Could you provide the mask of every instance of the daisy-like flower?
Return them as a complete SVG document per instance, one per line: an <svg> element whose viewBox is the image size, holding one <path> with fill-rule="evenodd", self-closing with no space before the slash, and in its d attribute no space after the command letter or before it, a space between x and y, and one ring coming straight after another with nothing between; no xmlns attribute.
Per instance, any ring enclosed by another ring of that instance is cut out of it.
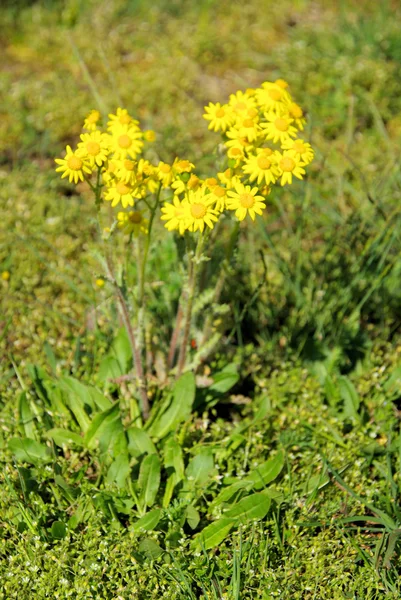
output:
<svg viewBox="0 0 401 600"><path fill-rule="evenodd" d="M244 172L249 175L249 180L252 182L257 180L258 185L264 183L267 185L275 183L278 177L280 172L277 166L276 158L273 152L268 147L259 151L257 155L253 155L248 158L242 168Z"/></svg>
<svg viewBox="0 0 401 600"><path fill-rule="evenodd" d="M72 151L71 147L67 144L66 151L66 155L64 159L55 159L55 162L60 166L56 168L56 172L62 172L62 178L68 177L70 182L78 183L78 181L84 181L85 174L91 174L92 170L88 159L80 155L78 151Z"/></svg>
<svg viewBox="0 0 401 600"><path fill-rule="evenodd" d="M142 211L132 210L126 212L118 212L117 214L118 228L122 230L127 234L134 234L135 237L137 237L141 234L147 235L149 222L143 215Z"/></svg>
<svg viewBox="0 0 401 600"><path fill-rule="evenodd" d="M231 160L236 161L234 166L238 166L244 158L245 157L243 147L233 146L228 149L227 154L228 158L233 159Z"/></svg>
<svg viewBox="0 0 401 600"><path fill-rule="evenodd" d="M198 176L192 173L187 181L185 181L182 179L177 179L170 185L174 190L176 194L184 194L187 190L191 190L195 191L197 189L201 186L201 181Z"/></svg>
<svg viewBox="0 0 401 600"><path fill-rule="evenodd" d="M154 142L156 139L156 133L152 130L148 130L143 132L143 138L148 142Z"/></svg>
<svg viewBox="0 0 401 600"><path fill-rule="evenodd" d="M117 125L112 127L110 138L110 149L114 154L114 158L118 160L123 160L127 158L131 158L135 160L137 156L141 153L143 146L143 141L140 139L142 135L139 129L135 126L123 125Z"/></svg>
<svg viewBox="0 0 401 600"><path fill-rule="evenodd" d="M227 196L227 190L219 185L215 185L210 191L211 196L213 199L215 204L215 208L219 213L223 212L226 206Z"/></svg>
<svg viewBox="0 0 401 600"><path fill-rule="evenodd" d="M237 128L241 137L246 138L250 142L254 142L258 136L260 131L260 127L255 119L247 118L242 120L238 121Z"/></svg>
<svg viewBox="0 0 401 600"><path fill-rule="evenodd" d="M219 103L214 104L210 102L208 106L204 107L206 112L203 116L204 119L210 121L208 128L216 132L220 130L224 133L234 122L234 115L232 109L229 105L222 105Z"/></svg>
<svg viewBox="0 0 401 600"><path fill-rule="evenodd" d="M226 189L232 189L239 180L235 170L231 168L229 168L222 172L217 174L218 177L221 183L225 185Z"/></svg>
<svg viewBox="0 0 401 600"><path fill-rule="evenodd" d="M192 190L188 195L188 203L186 207L188 218L188 229L193 232L199 230L203 232L206 224L212 230L215 222L218 220L218 213L213 207L215 200L210 193L205 193L205 189L200 189L194 192Z"/></svg>
<svg viewBox="0 0 401 600"><path fill-rule="evenodd" d="M288 84L285 80L281 79L277 79L274 83L284 89L286 89L288 88Z"/></svg>
<svg viewBox="0 0 401 600"><path fill-rule="evenodd" d="M100 131L96 130L89 133L81 134L80 139L82 140L78 145L78 151L87 158L91 167L101 166L106 162L109 151L108 145L109 137Z"/></svg>
<svg viewBox="0 0 401 600"><path fill-rule="evenodd" d="M116 112L116 114L109 114L108 129L111 130L122 125L125 126L137 126L139 122L131 117L128 112L127 109L123 109L119 107ZM138 130L140 128L136 127Z"/></svg>
<svg viewBox="0 0 401 600"><path fill-rule="evenodd" d="M169 187L174 179L175 175L172 166L160 160L157 170L157 174L158 178L162 183L163 187L165 188Z"/></svg>
<svg viewBox="0 0 401 600"><path fill-rule="evenodd" d="M133 185L136 183L136 167L137 163L129 159L125 159L120 161L116 161L116 168L115 172L118 179L126 183L129 183Z"/></svg>
<svg viewBox="0 0 401 600"><path fill-rule="evenodd" d="M283 154L277 151L276 154L277 159L277 163L279 170L279 175L281 178L280 183L283 187L286 183L291 184L293 175L299 179L303 179L303 175L305 175L305 169L302 168L303 164L301 162L300 155L293 150L284 150Z"/></svg>
<svg viewBox="0 0 401 600"><path fill-rule="evenodd" d="M224 143L227 148L234 147L241 147L245 150L249 150L252 148L252 144L248 138L244 136L244 133L235 128L231 128L226 134L228 139Z"/></svg>
<svg viewBox="0 0 401 600"><path fill-rule="evenodd" d="M161 210L162 213L161 220L166 221L165 226L168 231L178 230L181 236L183 235L188 226L189 221L187 208L188 202L187 200L181 200L175 195L172 203L165 202Z"/></svg>
<svg viewBox="0 0 401 600"><path fill-rule="evenodd" d="M235 210L236 217L241 221L249 214L252 220L255 220L256 214L261 215L264 209L266 208L263 197L258 195L258 188L247 185L246 186L241 183L237 183L235 186L235 191L227 191L228 196L227 205L228 210Z"/></svg>
<svg viewBox="0 0 401 600"><path fill-rule="evenodd" d="M134 206L134 197L138 197L137 193L137 189L131 184L120 180L114 180L109 187L105 195L105 200L111 201L111 206L113 207L117 206L120 202L125 209L129 206Z"/></svg>
<svg viewBox="0 0 401 600"><path fill-rule="evenodd" d="M173 164L173 169L176 173L180 174L185 173L190 173L194 167L194 164L187 160L180 159L176 158Z"/></svg>
<svg viewBox="0 0 401 600"><path fill-rule="evenodd" d="M302 108L297 104L295 102L291 102L288 107L288 112L290 117L293 118L296 125L298 129L302 131L306 122Z"/></svg>
<svg viewBox="0 0 401 600"><path fill-rule="evenodd" d="M290 101L290 94L278 84L270 82L264 82L261 88L257 89L255 94L258 105L265 111L271 111L282 112L285 107Z"/></svg>
<svg viewBox="0 0 401 600"><path fill-rule="evenodd" d="M289 139L296 136L297 132L296 128L292 124L294 119L284 116L279 116L273 112L264 114L268 122L260 124L264 128L266 133L266 139L271 140L275 143L279 142L282 144Z"/></svg>
<svg viewBox="0 0 401 600"><path fill-rule="evenodd" d="M295 140L288 140L282 144L282 148L286 150L293 150L297 154L298 154L304 166L305 166L311 163L314 157L314 152L310 144L301 139L297 139Z"/></svg>
<svg viewBox="0 0 401 600"><path fill-rule="evenodd" d="M236 115L242 116L246 115L247 111L250 109L255 109L256 105L255 99L251 97L247 92L238 91L234 94L231 94L229 98L229 105L232 109Z"/></svg>
<svg viewBox="0 0 401 600"><path fill-rule="evenodd" d="M101 116L99 111L94 109L87 116L84 121L84 123L83 127L88 130L91 131L95 131L97 128L97 124L100 119Z"/></svg>

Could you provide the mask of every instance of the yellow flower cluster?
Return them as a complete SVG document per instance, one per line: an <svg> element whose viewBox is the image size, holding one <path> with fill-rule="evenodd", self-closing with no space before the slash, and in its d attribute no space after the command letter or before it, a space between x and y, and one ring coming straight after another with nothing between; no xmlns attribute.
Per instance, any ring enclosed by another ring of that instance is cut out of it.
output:
<svg viewBox="0 0 401 600"><path fill-rule="evenodd" d="M141 200L149 207L146 197L155 193L159 202L161 189L164 195L170 191L170 201L165 201L161 208L161 218L169 231L177 231L182 235L186 231L203 231L206 227L213 228L222 213L233 211L241 222L248 214L253 221L266 208L265 199L272 185L279 182L282 186L292 183L293 177L303 179L305 168L313 159L314 153L310 144L296 136L304 129L305 119L302 109L292 100L286 81L264 82L259 89L249 89L231 94L226 104L210 103L205 109L204 117L209 123L209 129L222 133L226 155L226 166L213 177L202 179L194 173L194 163L177 157L171 164L161 161L155 166L141 156L145 142L154 141L154 131L142 131L137 121L130 116L126 109L118 108L115 114L110 114L106 132L99 129L100 113L95 109L86 117L80 143L74 151L68 145L64 159L56 159L59 171L72 182L89 180L92 173L98 174L104 200L110 202L113 208L121 204L124 209L130 208L129 212L119 212L117 216L118 228L130 234L148 233L148 221L139 209L131 210Z"/></svg>

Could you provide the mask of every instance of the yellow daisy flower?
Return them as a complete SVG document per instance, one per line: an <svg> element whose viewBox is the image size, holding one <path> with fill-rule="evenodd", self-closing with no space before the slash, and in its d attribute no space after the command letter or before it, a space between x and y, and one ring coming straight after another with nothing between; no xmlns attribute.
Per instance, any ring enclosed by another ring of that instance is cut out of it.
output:
<svg viewBox="0 0 401 600"><path fill-rule="evenodd" d="M235 191L227 191L228 196L227 205L228 210L235 210L236 217L241 221L249 214L252 220L255 220L256 214L261 215L266 206L264 202L264 197L257 195L259 191L257 187L252 188L251 186L247 185L246 186L241 183L237 183L235 186Z"/></svg>
<svg viewBox="0 0 401 600"><path fill-rule="evenodd" d="M287 89L289 85L285 80L281 79L277 79L274 83L284 89Z"/></svg>
<svg viewBox="0 0 401 600"><path fill-rule="evenodd" d="M188 227L188 215L187 210L188 200L181 200L176 196L174 196L172 204L167 202L166 201L161 209L162 214L161 220L166 221L165 226L168 231L178 230L181 236Z"/></svg>
<svg viewBox="0 0 401 600"><path fill-rule="evenodd" d="M102 278L97 278L95 282L96 286L100 288L104 287L105 283L105 280Z"/></svg>
<svg viewBox="0 0 401 600"><path fill-rule="evenodd" d="M179 174L186 173L190 173L194 167L194 164L192 163L188 160L184 160L176 158L173 164L173 168L174 172Z"/></svg>
<svg viewBox="0 0 401 600"><path fill-rule="evenodd" d="M157 174L158 178L162 183L163 187L165 188L169 187L174 179L175 174L174 173L172 166L160 160L157 170Z"/></svg>
<svg viewBox="0 0 401 600"><path fill-rule="evenodd" d="M148 131L144 131L143 136L146 141L150 142L154 142L156 139L156 133L152 130L146 130Z"/></svg>
<svg viewBox="0 0 401 600"><path fill-rule="evenodd" d="M83 128L84 128L90 131L93 131L97 129L97 124L101 117L100 112L97 110L92 110L87 116L84 121L84 123Z"/></svg>
<svg viewBox="0 0 401 600"><path fill-rule="evenodd" d="M227 196L227 190L219 185L215 185L217 186L212 187L210 191L211 196L215 203L215 208L219 213L223 212L226 206Z"/></svg>
<svg viewBox="0 0 401 600"><path fill-rule="evenodd" d="M111 183L105 195L105 201L111 201L111 206L113 207L117 206L120 202L125 209L129 206L134 206L134 197L138 197L137 193L137 189L130 183L119 180L116 180Z"/></svg>
<svg viewBox="0 0 401 600"><path fill-rule="evenodd" d="M142 211L131 210L127 212L118 212L117 214L118 228L123 230L124 233L129 234L134 234L135 237L137 237L141 234L147 235L149 222L143 215Z"/></svg>
<svg viewBox="0 0 401 600"><path fill-rule="evenodd" d="M265 111L273 111L281 112L284 106L290 102L290 94L278 84L270 82L264 82L261 88L257 89L255 94L258 105Z"/></svg>
<svg viewBox="0 0 401 600"><path fill-rule="evenodd" d="M257 180L258 186L263 182L267 185L275 183L279 175L279 170L276 163L276 158L273 152L269 148L265 148L256 155L250 156L245 162L242 168L244 172L249 175L250 182Z"/></svg>
<svg viewBox="0 0 401 600"><path fill-rule="evenodd" d="M135 160L137 156L141 153L143 146L143 142L141 139L141 133L138 128L127 125L117 125L112 128L110 139L110 149L114 154L114 158L118 160L123 160L126 158L131 158Z"/></svg>
<svg viewBox="0 0 401 600"><path fill-rule="evenodd" d="M255 109L256 105L255 99L248 94L238 90L235 94L231 94L229 98L229 105L232 109L236 115L242 115L246 114L249 109Z"/></svg>
<svg viewBox="0 0 401 600"><path fill-rule="evenodd" d="M204 107L206 112L203 116L204 119L210 121L208 128L216 132L220 130L224 133L234 122L234 117L232 109L229 105L222 105L219 103L214 104L210 102L208 106Z"/></svg>
<svg viewBox="0 0 401 600"><path fill-rule="evenodd" d="M121 126L137 126L139 122L131 117L128 112L127 109L123 109L119 107L116 112L116 114L109 114L109 120L107 125L109 130L112 130L117 127ZM135 128L139 130L138 126Z"/></svg>
<svg viewBox="0 0 401 600"><path fill-rule="evenodd" d="M241 147L245 150L248 150L252 148L252 144L247 137L244 136L243 132L240 132L237 128L233 128L226 132L228 140L224 141L226 148L235 147Z"/></svg>
<svg viewBox="0 0 401 600"><path fill-rule="evenodd" d="M283 154L277 151L276 154L277 159L277 163L279 170L279 175L281 178L280 184L283 186L288 183L288 184L292 184L292 179L293 175L299 179L303 179L303 175L305 175L305 169L302 168L303 164L301 162L300 155L293 150L284 150Z"/></svg>
<svg viewBox="0 0 401 600"><path fill-rule="evenodd" d="M296 136L297 132L296 128L292 124L294 119L284 116L278 116L275 112L265 114L267 121L266 123L261 123L261 125L265 130L267 140L273 140L274 143L280 142L281 144L291 138Z"/></svg>
<svg viewBox="0 0 401 600"><path fill-rule="evenodd" d="M201 185L201 181L198 176L192 173L187 181L180 179L176 179L171 185L172 189L174 190L176 194L182 194L189 190L194 190L198 189Z"/></svg>
<svg viewBox="0 0 401 600"><path fill-rule="evenodd" d="M244 158L245 157L243 147L233 146L228 149L227 154L228 158L229 158L235 161L235 166L238 166Z"/></svg>
<svg viewBox="0 0 401 600"><path fill-rule="evenodd" d="M4 281L9 281L10 279L10 272L6 270L1 272L1 279Z"/></svg>
<svg viewBox="0 0 401 600"><path fill-rule="evenodd" d="M297 139L295 140L288 140L282 144L282 148L286 150L292 150L299 155L302 162L304 166L305 166L311 163L314 157L314 152L310 144L301 139Z"/></svg>
<svg viewBox="0 0 401 600"><path fill-rule="evenodd" d="M188 222L188 229L193 232L199 230L203 232L206 224L211 229L213 229L215 223L218 219L217 211L211 207L215 202L215 198L213 198L211 194L205 193L205 189L200 189L194 192L192 190L188 195L188 203L186 207Z"/></svg>
<svg viewBox="0 0 401 600"><path fill-rule="evenodd" d="M254 142L257 138L260 131L260 127L256 121L256 119L247 118L238 122L237 126L240 136L246 139L250 142Z"/></svg>
<svg viewBox="0 0 401 600"><path fill-rule="evenodd" d="M220 182L226 186L226 189L230 189L234 187L235 185L239 180L235 170L231 168L229 168L222 172L217 174L218 178L219 178Z"/></svg>
<svg viewBox="0 0 401 600"><path fill-rule="evenodd" d="M302 131L306 122L302 108L294 102L291 102L288 107L288 112L290 117L293 118L296 125L298 129Z"/></svg>
<svg viewBox="0 0 401 600"><path fill-rule="evenodd" d="M136 170L137 164L135 161L128 159L123 159L125 160L115 161L116 165L115 173L117 178L127 183L135 184L137 180L136 175Z"/></svg>
<svg viewBox="0 0 401 600"><path fill-rule="evenodd" d="M108 145L109 141L109 137L100 131L96 130L89 133L81 134L80 138L82 141L78 145L78 149L81 154L87 158L91 167L101 166L106 162L109 151Z"/></svg>
<svg viewBox="0 0 401 600"><path fill-rule="evenodd" d="M64 159L55 159L55 162L60 166L56 168L56 172L62 172L62 178L69 177L70 182L78 183L79 180L84 181L85 174L91 174L92 172L88 159L79 155L77 151L73 152L70 146L67 144L66 151L66 155Z"/></svg>

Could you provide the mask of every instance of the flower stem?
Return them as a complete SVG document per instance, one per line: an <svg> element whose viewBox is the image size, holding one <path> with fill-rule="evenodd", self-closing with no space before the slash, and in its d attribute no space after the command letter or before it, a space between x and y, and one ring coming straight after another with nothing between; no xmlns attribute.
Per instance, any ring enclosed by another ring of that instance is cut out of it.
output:
<svg viewBox="0 0 401 600"><path fill-rule="evenodd" d="M200 232L194 258L190 258L188 270L188 295L186 305L185 317L183 335L179 355L177 369L177 378L181 375L186 363L187 349L189 340L190 328L191 324L193 303L195 294L196 284L198 269L203 248L204 237L203 233Z"/></svg>

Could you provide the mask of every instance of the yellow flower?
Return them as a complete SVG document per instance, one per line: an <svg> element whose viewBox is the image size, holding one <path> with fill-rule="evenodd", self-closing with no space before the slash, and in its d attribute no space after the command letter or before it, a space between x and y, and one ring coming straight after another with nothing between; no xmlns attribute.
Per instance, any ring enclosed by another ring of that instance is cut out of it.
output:
<svg viewBox="0 0 401 600"><path fill-rule="evenodd" d="M117 215L118 227L124 231L124 233L129 234L133 233L137 237L141 233L147 235L149 222L148 219L144 218L143 213L139 211L132 210L127 212L118 212Z"/></svg>
<svg viewBox="0 0 401 600"><path fill-rule="evenodd" d="M235 170L231 168L229 168L224 171L225 172L219 173L217 175L221 183L225 185L227 189L232 189L239 180Z"/></svg>
<svg viewBox="0 0 401 600"><path fill-rule="evenodd" d="M176 194L180 194L184 193L188 190L195 190L199 188L201 184L201 181L198 176L192 173L187 181L185 181L182 179L176 179L171 185L172 189L174 190Z"/></svg>
<svg viewBox="0 0 401 600"><path fill-rule="evenodd" d="M214 223L218 220L217 211L211 207L215 202L215 198L213 198L211 194L207 194L202 188L194 192L192 190L188 195L188 203L186 208L188 217L188 229L193 232L200 230L202 233L206 224L211 230L214 226Z"/></svg>
<svg viewBox="0 0 401 600"><path fill-rule="evenodd" d="M148 130L143 133L143 135L144 139L149 142L154 142L156 139L156 133L152 130Z"/></svg>
<svg viewBox="0 0 401 600"><path fill-rule="evenodd" d="M118 160L123 160L126 158L131 158L135 160L137 156L141 153L143 146L143 141L140 139L142 134L138 128L134 126L124 125L116 125L111 129L110 144L110 149L114 154L114 158Z"/></svg>
<svg viewBox="0 0 401 600"><path fill-rule="evenodd" d="M171 165L167 164L160 160L157 170L157 174L158 178L162 183L163 187L166 188L170 186L174 178L174 172Z"/></svg>
<svg viewBox="0 0 401 600"><path fill-rule="evenodd" d="M10 277L10 272L6 270L1 273L1 279L4 281L9 281Z"/></svg>
<svg viewBox="0 0 401 600"><path fill-rule="evenodd" d="M228 157L233 160L236 161L235 166L238 166L240 163L244 158L245 157L243 147L233 146L228 149L227 154Z"/></svg>
<svg viewBox="0 0 401 600"><path fill-rule="evenodd" d="M129 206L134 206L134 197L138 197L136 188L130 183L119 180L116 180L111 183L105 195L105 201L111 201L111 206L113 207L117 206L120 202L125 209Z"/></svg>
<svg viewBox="0 0 401 600"><path fill-rule="evenodd" d="M210 102L208 106L204 107L206 112L203 116L206 120L210 121L208 127L210 130L219 131L225 132L234 122L234 117L233 112L230 106L226 105L222 105L219 103L214 104Z"/></svg>
<svg viewBox="0 0 401 600"><path fill-rule="evenodd" d="M260 107L265 111L269 111L273 110L281 113L285 107L290 101L290 95L282 86L271 82L264 82L261 88L256 90L256 99Z"/></svg>
<svg viewBox="0 0 401 600"><path fill-rule="evenodd" d="M102 288L105 284L105 282L103 278L97 278L95 282L97 287Z"/></svg>
<svg viewBox="0 0 401 600"><path fill-rule="evenodd" d="M119 108L117 108L116 114L109 114L109 121L107 125L109 130L114 130L115 128L119 128L119 126L138 126L138 121L133 119L126 109ZM135 128L139 129L138 127Z"/></svg>
<svg viewBox="0 0 401 600"><path fill-rule="evenodd" d="M108 136L102 133L98 129L89 133L81 134L80 138L82 141L78 145L78 153L87 158L89 163L92 168L96 166L102 166L107 159L108 151Z"/></svg>
<svg viewBox="0 0 401 600"><path fill-rule="evenodd" d="M194 167L194 163L193 165L189 160L184 160L176 158L173 164L173 169L175 172L180 174L185 173L190 173Z"/></svg>
<svg viewBox="0 0 401 600"><path fill-rule="evenodd" d="M229 98L229 105L232 109L236 115L244 116L250 108L254 109L256 105L255 100L247 92L238 91L234 94L231 94Z"/></svg>
<svg viewBox="0 0 401 600"><path fill-rule="evenodd" d="M281 79L277 79L274 83L284 89L286 89L288 88L288 84L285 80Z"/></svg>
<svg viewBox="0 0 401 600"><path fill-rule="evenodd" d="M291 102L288 107L288 112L291 118L293 118L295 123L298 128L298 129L302 131L306 122L302 108L294 102Z"/></svg>
<svg viewBox="0 0 401 600"><path fill-rule="evenodd" d="M291 138L296 136L297 132L296 128L292 124L294 119L284 116L278 116L276 113L272 112L266 114L267 123L262 123L261 125L265 130L267 140L273 140L274 144L280 141L281 144Z"/></svg>
<svg viewBox="0 0 401 600"><path fill-rule="evenodd" d="M226 206L227 196L227 190L220 185L216 185L210 189L210 193L215 203L215 208L219 213L223 212Z"/></svg>
<svg viewBox="0 0 401 600"><path fill-rule="evenodd" d="M55 162L61 166L56 168L56 172L62 172L62 178L69 177L70 182L78 183L79 180L84 181L85 173L90 174L92 173L88 159L79 155L78 151L74 152L68 144L66 150L66 155L64 159L55 159Z"/></svg>
<svg viewBox="0 0 401 600"><path fill-rule="evenodd" d="M241 221L249 214L252 220L255 220L256 214L261 215L266 206L265 205L263 197L258 195L258 187L251 188L249 185L246 186L241 183L237 183L235 186L235 191L227 191L228 198L227 205L228 210L235 210L236 217Z"/></svg>
<svg viewBox="0 0 401 600"><path fill-rule="evenodd" d="M176 196L174 196L172 204L167 202L166 201L161 209L162 214L161 220L166 221L165 226L169 231L178 230L182 236L188 227L187 200L181 200Z"/></svg>
<svg viewBox="0 0 401 600"><path fill-rule="evenodd" d="M234 147L239 147L244 149L242 150L250 150L252 147L252 145L248 138L244 136L244 132L234 128L229 130L226 134L229 139L225 141L225 145L227 148Z"/></svg>
<svg viewBox="0 0 401 600"><path fill-rule="evenodd" d="M92 110L86 118L85 118L83 127L89 131L93 131L97 129L97 124L100 119L101 116L99 111L97 110Z"/></svg>
<svg viewBox="0 0 401 600"><path fill-rule="evenodd" d="M255 141L260 131L260 127L256 121L256 119L252 119L248 117L248 118L239 121L236 128L237 128L241 137L245 138L251 142Z"/></svg>
<svg viewBox="0 0 401 600"><path fill-rule="evenodd" d="M252 182L256 180L259 186L263 182L267 185L275 183L279 175L279 171L275 155L268 147L259 151L257 155L253 155L248 158L242 168L244 172L249 175L249 180Z"/></svg>
<svg viewBox="0 0 401 600"><path fill-rule="evenodd" d="M303 175L305 174L305 170L301 167L304 165L300 161L300 155L293 150L284 150L284 153L276 152L277 162L280 173L281 179L280 183L282 187L283 186L288 183L288 184L292 184L292 177L293 175L299 179L303 179Z"/></svg>
<svg viewBox="0 0 401 600"><path fill-rule="evenodd" d="M136 182L136 171L137 163L129 159L125 159L120 161L115 161L116 166L115 171L116 177L121 180L127 183L131 183L133 186Z"/></svg>
<svg viewBox="0 0 401 600"><path fill-rule="evenodd" d="M282 144L282 148L288 150L293 150L297 154L298 154L303 164L303 166L307 165L311 163L314 157L314 152L310 144L301 139L294 140L288 140Z"/></svg>

